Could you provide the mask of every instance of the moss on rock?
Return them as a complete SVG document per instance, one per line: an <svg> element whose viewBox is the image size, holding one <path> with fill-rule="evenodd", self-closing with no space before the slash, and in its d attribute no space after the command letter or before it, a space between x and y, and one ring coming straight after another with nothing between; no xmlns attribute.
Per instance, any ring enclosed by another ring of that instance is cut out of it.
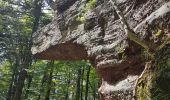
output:
<svg viewBox="0 0 170 100"><path fill-rule="evenodd" d="M151 66L147 66L148 68L144 74L143 74L142 78L138 81L137 92L137 100L170 100L170 67L170 44L168 44L157 53L155 58Z"/></svg>

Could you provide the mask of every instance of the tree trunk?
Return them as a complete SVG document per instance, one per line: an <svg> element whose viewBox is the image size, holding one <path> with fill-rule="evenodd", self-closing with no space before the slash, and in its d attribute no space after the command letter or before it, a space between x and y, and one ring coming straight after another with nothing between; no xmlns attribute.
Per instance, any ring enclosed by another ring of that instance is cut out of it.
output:
<svg viewBox="0 0 170 100"><path fill-rule="evenodd" d="M25 99L27 99L28 98L29 90L30 89L33 77L34 76L30 75L28 77L28 84L27 89L25 95Z"/></svg>
<svg viewBox="0 0 170 100"><path fill-rule="evenodd" d="M14 82L15 85L14 90L15 92L14 93L13 100L20 100L21 99L22 91L24 86L24 82L27 75L26 68L27 70L29 66L31 61L31 56L30 58L31 52L26 50L25 52L24 50L24 54L23 56L21 52L20 51L17 55L18 63L18 69L19 73L17 73L17 75L15 77L15 84ZM27 43L28 47L29 47L29 46ZM29 57L26 56L29 55Z"/></svg>
<svg viewBox="0 0 170 100"><path fill-rule="evenodd" d="M48 70L48 66L47 66L43 74L43 77L41 81L40 94L38 96L37 100L41 100L41 96L44 91L44 87L45 89L44 84L45 83Z"/></svg>
<svg viewBox="0 0 170 100"><path fill-rule="evenodd" d="M67 83L65 96L65 100L68 100L69 98L69 91L70 79L70 72L68 72L69 74L67 78L66 84Z"/></svg>
<svg viewBox="0 0 170 100"><path fill-rule="evenodd" d="M24 83L27 73L25 69L21 69L21 73L20 71L19 76L17 82L16 90L14 98L14 100L21 100L22 91L24 84Z"/></svg>
<svg viewBox="0 0 170 100"><path fill-rule="evenodd" d="M80 98L80 93L81 89L80 85L81 77L81 68L78 69L77 80L77 84L76 88L77 86L76 91L76 100L79 100Z"/></svg>
<svg viewBox="0 0 170 100"><path fill-rule="evenodd" d="M16 84L14 83L15 81L15 76L17 76L17 69L19 64L18 59L18 57L16 57L15 65L13 66L14 68L13 69L12 80L11 78L9 89L8 88L7 100L11 100L12 98L13 96L14 98L14 88L13 84Z"/></svg>
<svg viewBox="0 0 170 100"><path fill-rule="evenodd" d="M84 66L82 67L81 80L81 89L80 100L83 100L83 87L84 75Z"/></svg>
<svg viewBox="0 0 170 100"><path fill-rule="evenodd" d="M32 33L36 32L39 26L40 15L41 16L42 15L41 12L42 14L41 9L43 4L43 0L35 0L34 3L35 7L33 11L34 20L33 24Z"/></svg>
<svg viewBox="0 0 170 100"><path fill-rule="evenodd" d="M27 45L27 48L25 52L24 53L26 54L22 55L21 59L22 58L20 62L21 62L22 65L19 67L21 67L19 71L18 80L17 79L16 89L15 93L14 100L19 100L21 99L22 91L24 84L24 82L27 76L27 72L26 69L28 69L32 60L31 47L32 44L30 40ZM35 7L33 11L35 12L33 13L35 18L34 21L33 25L32 32L35 32L38 28L39 22L41 15L42 0L41 1L37 0L35 0L34 3Z"/></svg>
<svg viewBox="0 0 170 100"><path fill-rule="evenodd" d="M87 69L86 80L86 87L85 96L85 100L88 100L88 93L89 81L90 70L91 66L89 65L87 65Z"/></svg>
<svg viewBox="0 0 170 100"><path fill-rule="evenodd" d="M45 95L45 100L50 100L50 95L52 82L53 75L54 65L54 61L51 61L49 64L50 69L50 73L48 78L47 87L47 91Z"/></svg>

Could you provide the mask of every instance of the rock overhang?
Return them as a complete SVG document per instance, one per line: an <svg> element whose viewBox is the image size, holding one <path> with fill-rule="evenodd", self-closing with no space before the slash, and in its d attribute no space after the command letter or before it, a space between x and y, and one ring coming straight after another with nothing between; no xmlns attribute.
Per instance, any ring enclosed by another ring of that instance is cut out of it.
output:
<svg viewBox="0 0 170 100"><path fill-rule="evenodd" d="M89 12L86 17L86 22L81 24L76 22L76 17L80 15L79 11L82 6L81 1L77 1L71 5L63 13L59 12L54 19L52 23L41 29L33 35L33 44L32 51L35 56L40 59L63 60L80 60L85 59L91 60L97 71L99 75L103 79L103 83L107 81L107 84L116 86L122 81L128 79L129 76L132 77L140 74L144 68L144 65L146 60L141 53L142 48L138 45L129 40L124 32L122 25L118 17L109 2L105 1L105 2L99 5L93 10ZM145 0L141 2L138 0L123 0L119 5L126 18L129 25L137 34L140 38L148 41L153 43L154 39L153 34L156 33L155 26L162 30L164 27L164 33L168 34L169 22L170 22L168 16L170 11L168 0L159 1ZM161 13L157 12L164 8L166 10ZM100 90L104 89L101 85ZM167 19L169 20L164 20L161 22L162 19ZM154 15L154 18L150 18ZM150 21L150 23L146 22ZM157 45L156 43L153 45Z"/></svg>
<svg viewBox="0 0 170 100"><path fill-rule="evenodd" d="M80 25L80 23L75 27L72 29L70 29L69 25L66 25L67 27L64 31L60 29L60 24L59 26L60 20L54 19L53 22L46 26L40 29L40 30L33 34L33 42L32 53L35 54L43 52L49 48L54 46L58 44L65 44L66 42L70 43L72 42L78 45L84 45L86 46L90 44L88 42L92 43L94 42L94 45L100 49L100 44L101 45L105 45L105 46L101 48L105 49L106 48L110 49L116 47L115 45L118 45L123 43L122 41L126 42L127 38L124 33L120 21L115 17L113 16L116 16L113 11L112 6L106 6L111 4L107 3L104 3L104 4L97 6L95 10L91 10L93 11L89 13L92 14L87 19L92 17L92 18L96 17L96 15L93 15L97 13L97 16L98 17L103 17L106 22L105 22L101 24L105 24L104 26L100 26L101 22L97 22L93 28L89 30L85 30L83 27L90 26L94 22L90 22L86 25ZM129 18L127 21L132 29L138 33L141 33L148 30L148 28L159 27L155 25L161 23L164 25L162 27L166 25L168 26L166 28L167 32L169 27L168 21L169 23L169 18L167 18L169 14L170 11L169 4L168 0L164 0L159 3L158 1L157 5L155 0L155 8L149 9L148 13L145 14L150 16L146 17L144 12L143 16L138 13L142 13L143 10L147 9L147 5L151 4L150 0L149 2L145 1L141 4L143 4L147 3L146 8L144 8L139 12L135 12L136 8L136 7L132 9L134 14L132 15L131 15L129 11L126 17ZM128 4L131 3L127 0L118 0L119 3L121 1L126 4L122 4L119 6L123 6L125 5L129 7ZM67 15L67 14L71 14L70 17L72 16L76 17L71 13L67 12L70 11L68 8L68 11L66 10L67 13L59 13L58 16L63 15L63 17ZM79 9L76 9L73 7L71 7L75 5L68 6L75 9L71 10L78 10ZM66 18L67 22L71 21L70 18ZM161 19L163 19L163 18L168 20L163 20L165 22L160 22ZM105 29L103 34L102 32L102 28L104 27ZM81 2L77 1L79 5L78 8L81 4ZM114 43L110 47L106 44L111 44ZM70 24L70 23L63 22L63 24ZM95 21L100 21L101 18L96 18L99 19ZM145 15L145 20L141 21L142 20ZM74 20L72 20L71 24L74 23ZM133 4L135 0L130 2ZM132 17L133 17L134 21L134 23L131 18ZM151 28L151 31L158 31L156 30L152 30ZM113 18L108 18L108 16L112 17ZM168 3L163 3L166 1ZM158 21L154 19L159 19ZM77 0L73 0L74 2ZM95 43L96 42L98 42L98 44ZM154 25L150 25L153 24L154 22ZM92 41L88 40L91 39ZM128 2L130 3L125 3ZM165 11L160 11L163 10ZM141 16L136 16L139 15ZM131 16L130 18L128 17ZM155 18L150 18L153 17ZM86 34L89 33L91 34ZM78 38L80 39L75 39ZM102 42L104 43L99 43Z"/></svg>
<svg viewBox="0 0 170 100"><path fill-rule="evenodd" d="M88 58L88 56L84 46L72 43L61 43L63 44L59 44L56 46L51 47L44 51L40 53L35 54L35 57L39 59L48 60L63 60L67 61L67 60L71 61L80 60L87 60L91 58Z"/></svg>

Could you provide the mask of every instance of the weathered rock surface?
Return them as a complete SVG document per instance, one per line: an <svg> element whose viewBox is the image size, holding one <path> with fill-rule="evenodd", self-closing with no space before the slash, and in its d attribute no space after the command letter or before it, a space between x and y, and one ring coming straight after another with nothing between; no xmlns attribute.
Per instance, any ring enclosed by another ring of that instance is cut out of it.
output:
<svg viewBox="0 0 170 100"><path fill-rule="evenodd" d="M97 0L97 4L95 8L87 12L85 16L86 21L83 23L77 20L77 17L81 15L81 12L87 2L86 0L56 0L56 7L57 9L55 17L51 23L46 26L42 28L33 35L33 41L32 52L36 57L40 59L63 60L80 60L87 59L91 61L99 75L102 79L102 83L99 92L101 93L103 100L131 100L133 97L132 92L135 87L135 81L138 77L144 68L145 62L147 59L144 57L142 52L143 50L139 45L129 40L127 35L125 33L121 23L118 16L109 1L110 0ZM118 5L120 9L123 13L131 29L133 29L138 37L144 40L148 41L149 45L153 49L163 42L169 33L170 31L170 0L116 0ZM159 39L155 35L160 29L164 33Z"/></svg>

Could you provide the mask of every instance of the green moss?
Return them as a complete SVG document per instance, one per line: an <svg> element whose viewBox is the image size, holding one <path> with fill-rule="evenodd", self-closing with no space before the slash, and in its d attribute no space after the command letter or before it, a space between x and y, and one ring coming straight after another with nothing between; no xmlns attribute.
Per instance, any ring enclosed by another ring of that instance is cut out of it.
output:
<svg viewBox="0 0 170 100"><path fill-rule="evenodd" d="M149 84L153 83L151 81L151 77L150 72L146 72L148 73L145 73L141 80L138 82L137 91L136 95L137 93L137 100L150 100L151 96L150 90L151 86L150 88L151 85Z"/></svg>
<svg viewBox="0 0 170 100"><path fill-rule="evenodd" d="M163 48L157 53L152 65L152 67L147 70L147 74L146 72L138 83L137 90L137 100L170 100L170 68L170 45L167 45Z"/></svg>
<svg viewBox="0 0 170 100"><path fill-rule="evenodd" d="M138 87L138 93L137 97L139 97L136 99L141 100L149 100L147 99L151 96L149 96L148 87L144 86L145 87Z"/></svg>
<svg viewBox="0 0 170 100"><path fill-rule="evenodd" d="M96 0L89 0L85 7L85 10L88 10L93 9L96 5Z"/></svg>
<svg viewBox="0 0 170 100"><path fill-rule="evenodd" d="M162 35L163 33L163 31L159 29L155 34L156 37L158 37Z"/></svg>
<svg viewBox="0 0 170 100"><path fill-rule="evenodd" d="M81 11L80 15L78 16L76 20L81 22L84 23L85 21L85 14L90 10L94 8L95 8L97 0L89 0Z"/></svg>
<svg viewBox="0 0 170 100"><path fill-rule="evenodd" d="M170 85L169 87L170 79L170 70L168 69L164 69L164 72L163 70L159 70L158 72L158 70L151 72L150 72L144 76L140 82L139 83L137 89L137 100L170 100Z"/></svg>

